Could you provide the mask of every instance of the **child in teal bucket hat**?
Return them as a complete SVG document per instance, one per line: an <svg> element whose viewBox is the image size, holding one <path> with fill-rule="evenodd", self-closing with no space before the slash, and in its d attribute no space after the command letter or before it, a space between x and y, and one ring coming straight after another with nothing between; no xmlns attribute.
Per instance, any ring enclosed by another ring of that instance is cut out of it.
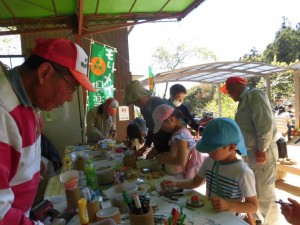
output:
<svg viewBox="0 0 300 225"><path fill-rule="evenodd" d="M209 154L202 165L197 175L195 175L193 179L177 180L166 180L162 181L161 186L163 190L168 187L175 187L189 189L197 188L206 182L206 194L215 211L228 211L236 213L253 213L257 211L258 207L258 201L255 188L255 180L253 172L242 160L238 158L236 153L238 153L246 156L247 152L244 142L244 140L239 127L235 121L229 118L216 118L209 122L204 129L202 137L196 144L196 149L201 152Z"/></svg>

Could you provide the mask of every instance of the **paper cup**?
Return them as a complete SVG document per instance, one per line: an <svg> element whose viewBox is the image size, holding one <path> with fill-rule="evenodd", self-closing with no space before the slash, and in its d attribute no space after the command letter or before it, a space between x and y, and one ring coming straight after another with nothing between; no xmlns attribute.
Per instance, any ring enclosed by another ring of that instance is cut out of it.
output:
<svg viewBox="0 0 300 225"><path fill-rule="evenodd" d="M144 224L149 225L155 225L154 218L153 210L151 206L146 214L138 215L134 214L130 212L129 211L129 216L130 224L133 225L140 225Z"/></svg>
<svg viewBox="0 0 300 225"><path fill-rule="evenodd" d="M100 205L98 200L93 200L95 201L89 202L87 204L87 208L89 220L89 222L93 222L97 221L96 215L99 210L100 212Z"/></svg>
<svg viewBox="0 0 300 225"><path fill-rule="evenodd" d="M79 175L78 171L74 170L69 170L60 175L60 180L63 184L66 190L72 190L78 187L78 179Z"/></svg>

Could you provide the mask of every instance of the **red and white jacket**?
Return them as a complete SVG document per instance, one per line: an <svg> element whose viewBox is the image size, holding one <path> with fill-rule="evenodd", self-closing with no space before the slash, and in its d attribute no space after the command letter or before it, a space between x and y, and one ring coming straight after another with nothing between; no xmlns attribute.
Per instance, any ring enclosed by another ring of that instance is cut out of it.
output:
<svg viewBox="0 0 300 225"><path fill-rule="evenodd" d="M41 154L40 146L41 128L41 121L36 110L32 107L26 107L21 102L0 66L0 225L22 225L43 224L29 219L29 212L34 200L39 182Z"/></svg>

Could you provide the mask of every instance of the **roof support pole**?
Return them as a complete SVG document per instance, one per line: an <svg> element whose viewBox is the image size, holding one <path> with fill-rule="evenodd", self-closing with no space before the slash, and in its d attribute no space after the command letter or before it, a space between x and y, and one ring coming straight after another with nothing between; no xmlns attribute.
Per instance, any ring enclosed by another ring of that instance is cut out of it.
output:
<svg viewBox="0 0 300 225"><path fill-rule="evenodd" d="M294 73L295 89L295 128L298 129L299 127L299 113L300 107L299 108L300 101L299 103L300 95L300 89L299 85L300 81L300 70L295 70Z"/></svg>
<svg viewBox="0 0 300 225"><path fill-rule="evenodd" d="M271 82L270 81L270 76L268 75L266 76L264 76L264 77L266 81L267 96L268 96L270 102L270 104L272 100L271 97L271 92L270 88L271 84L270 86Z"/></svg>
<svg viewBox="0 0 300 225"><path fill-rule="evenodd" d="M218 103L219 113L219 117L222 117L222 110L221 95L221 91L220 90L221 86L219 82L217 85L218 91Z"/></svg>

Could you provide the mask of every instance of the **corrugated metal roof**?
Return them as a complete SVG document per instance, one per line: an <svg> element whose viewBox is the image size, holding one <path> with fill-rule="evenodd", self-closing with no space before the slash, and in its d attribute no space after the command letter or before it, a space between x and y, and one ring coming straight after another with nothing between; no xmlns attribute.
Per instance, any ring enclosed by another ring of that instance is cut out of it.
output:
<svg viewBox="0 0 300 225"><path fill-rule="evenodd" d="M225 80L232 76L240 76L246 78L256 76L262 76L269 75L274 73L281 72L285 70L285 68L272 65L260 62L252 62L234 61L232 62L218 62L198 65L192 66L170 71L159 73L155 75L155 83L172 82L178 82L187 81L192 82L211 83L216 84L227 81ZM148 79L146 79L141 82L146 86L148 82Z"/></svg>
<svg viewBox="0 0 300 225"><path fill-rule="evenodd" d="M288 69L296 70L300 70L300 62L298 62L293 64L289 66L288 65Z"/></svg>

